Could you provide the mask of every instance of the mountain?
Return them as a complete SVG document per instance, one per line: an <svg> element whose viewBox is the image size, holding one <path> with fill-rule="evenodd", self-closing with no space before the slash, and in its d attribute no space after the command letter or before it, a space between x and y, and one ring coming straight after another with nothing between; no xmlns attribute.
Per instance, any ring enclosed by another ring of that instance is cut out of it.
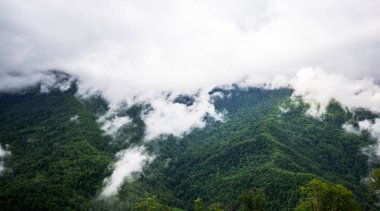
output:
<svg viewBox="0 0 380 211"><path fill-rule="evenodd" d="M2 209L13 210L26 210L30 209L39 210L56 208L67 209L89 209L89 199L93 197L102 184L102 180L107 174L107 166L112 162L113 156L108 149L107 142L110 140L104 137L96 122L95 116L81 104L74 95L76 89L72 88L64 92L57 90L42 94L35 90L17 94L1 94L0 99L0 143L9 145L10 156L5 157L6 170L0 178L1 193L0 198ZM79 116L78 121L69 121L74 116Z"/></svg>
<svg viewBox="0 0 380 211"><path fill-rule="evenodd" d="M369 194L362 182L369 174L368 156L361 150L376 142L366 130L358 134L347 133L341 126L346 122L356 123L364 119L375 119L377 115L364 110L349 112L344 109L339 102L332 100L322 118L317 119L305 114L309 106L299 98L291 99L292 90L287 88L271 90L260 88L241 88L234 86L228 89L216 88L211 91L215 108L224 114L224 121L218 121L206 116L204 120L208 123L202 128L196 128L182 137L165 136L147 143L143 142L145 126L141 113L149 111L149 105L144 104L127 106L118 112L128 116L134 124L120 128L116 137L104 134L97 120L109 110L107 102L100 96L85 98L78 96L75 81L69 81L72 85L67 89L61 89L57 86L52 86L49 92L41 92L39 86L15 93L0 93L0 142L2 147L11 153L4 158L4 168L0 177L0 202L2 210L129 210L133 209L138 210L140 205L148 201L165 210L168 206L191 211L198 196L205 206L216 204L232 210L239 210L241 194L247 190L263 190L267 198L266 209L271 210L291 210L297 205L301 196L300 186L304 186L314 178L332 184L340 184L352 191L361 208L367 210L373 209L374 198ZM143 144L156 158L139 173L134 174L134 180L123 184L117 196L109 199L99 197L104 179L111 175L116 152L129 147ZM190 106L194 103L192 96L179 96L175 102Z"/></svg>

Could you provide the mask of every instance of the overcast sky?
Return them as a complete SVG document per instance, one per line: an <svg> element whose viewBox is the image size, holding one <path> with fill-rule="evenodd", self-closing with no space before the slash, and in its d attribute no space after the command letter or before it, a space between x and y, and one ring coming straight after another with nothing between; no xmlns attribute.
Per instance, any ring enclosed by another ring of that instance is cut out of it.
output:
<svg viewBox="0 0 380 211"><path fill-rule="evenodd" d="M51 69L60 69L78 75L89 85L104 89L117 97L121 85L126 92L147 92L153 90L185 90L219 84L234 82L246 76L269 76L281 74L292 76L301 68L308 66L319 67L328 72L340 73L351 78L373 77L380 80L379 62L380 50L380 1L376 0L317 1L305 0L205 0L180 1L168 0L157 1L149 0L142 1L122 0L79 0L75 1L57 0L0 0L0 73L12 71L30 72Z"/></svg>

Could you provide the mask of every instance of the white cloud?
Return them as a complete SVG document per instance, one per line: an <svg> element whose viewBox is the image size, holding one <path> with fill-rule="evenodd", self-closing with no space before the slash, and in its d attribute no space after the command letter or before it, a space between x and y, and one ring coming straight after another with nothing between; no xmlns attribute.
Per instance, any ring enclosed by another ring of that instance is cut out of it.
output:
<svg viewBox="0 0 380 211"><path fill-rule="evenodd" d="M81 0L74 3L61 0L16 1L6 0L0 2L0 70L5 71L16 70L26 72L56 68L66 70L79 76L87 86L101 89L109 98L118 99L128 96L145 94L149 92L178 90L185 91L209 86L234 82L247 75L255 77L271 76L279 74L292 75L300 68L306 66L317 66L352 77L373 76L379 80L378 64L380 33L380 3L375 0L362 1L350 0L343 3L337 0L317 2L311 0L201 1L157 1L111 0L106 2L98 1Z"/></svg>
<svg viewBox="0 0 380 211"><path fill-rule="evenodd" d="M23 88L25 88L33 86L43 81L47 84L51 84L55 82L54 77L51 75L46 74L42 72L31 73L15 72L1 72L0 70L0 92L14 92L19 91Z"/></svg>
<svg viewBox="0 0 380 211"><path fill-rule="evenodd" d="M371 146L368 147L364 149L364 152L369 151L368 154L370 157L370 162L376 160L378 160L380 156L380 118L376 118L374 121L374 122L368 120L364 120L359 122L359 126L360 130L365 130L369 131L372 136L377 140L377 142ZM373 157L374 155L376 158L375 160Z"/></svg>
<svg viewBox="0 0 380 211"><path fill-rule="evenodd" d="M2 173L5 169L4 164L4 160L3 162L4 157L10 155L11 153L11 152L5 149L0 145L0 173Z"/></svg>
<svg viewBox="0 0 380 211"><path fill-rule="evenodd" d="M361 130L368 130L372 135L380 140L380 118L376 118L374 121L374 122L368 120L364 120L359 122L359 126ZM379 152L380 154L380 151Z"/></svg>
<svg viewBox="0 0 380 211"><path fill-rule="evenodd" d="M118 116L114 116L110 119L105 119L103 115L98 121L102 124L101 129L106 132L105 133L114 137L116 136L118 131L125 125L129 123L131 123L132 120L129 117L125 116L120 117Z"/></svg>
<svg viewBox="0 0 380 211"><path fill-rule="evenodd" d="M328 73L321 69L306 68L299 71L296 76L290 80L290 84L294 91L293 96L302 96L305 101L311 104L311 108L307 112L314 116L319 116L325 112L326 107L331 99L335 99L350 109L355 108L366 108L374 112L380 112L380 87L374 83L373 79L369 78L354 80L340 74L334 74Z"/></svg>
<svg viewBox="0 0 380 211"><path fill-rule="evenodd" d="M209 97L208 93L208 89L199 93L198 97L195 97L195 101L192 105L188 106L184 104L177 103L173 103L173 99L156 99L151 101L152 111L143 116L143 119L146 124L147 128L146 135L146 139L149 140L156 138L163 134L172 134L176 136L180 136L189 131L193 128L199 127L203 127L206 123L202 120L207 114L217 120L222 121L222 114L217 113L214 107L211 103L210 95Z"/></svg>
<svg viewBox="0 0 380 211"><path fill-rule="evenodd" d="M177 135L189 127L200 126L201 112L213 112L206 101L198 104L203 108L187 108L181 105L170 105L162 96L161 92L170 92L191 94L222 84L229 84L240 80L245 77L248 85L265 84L268 79L274 82L266 85L267 89L283 86L286 82L285 77L292 78L299 69L305 66L316 66L329 70L325 80L332 77L355 78L371 77L380 81L378 58L380 54L380 1L372 0L365 1L351 0L342 3L337 0L318 2L310 0L294 0L182 1L160 1L148 0L143 3L133 0L112 0L105 2L100 1L80 0L74 3L61 0L10 1L5 0L0 2L0 72L0 90L14 89L50 79L36 70L61 69L76 75L81 79L80 90L99 90L113 105L125 101L130 105L137 102L149 102L158 107L144 119L159 127L150 129L148 134L168 133L172 128ZM178 121L172 116L176 112L187 115L191 111L193 122L183 121L183 129L180 125L171 127L168 123ZM312 73L302 70L296 78L308 77L312 80L324 77L322 73ZM298 87L306 86L309 90L316 88L295 80L293 84L298 92ZM315 98L326 102L324 96L307 96L307 93L301 91L296 94L305 95L308 99ZM13 69L22 73L22 77L12 77ZM335 93L326 93L327 98ZM177 110L168 113L169 108ZM165 121L156 118L165 117Z"/></svg>
<svg viewBox="0 0 380 211"><path fill-rule="evenodd" d="M144 147L140 146L141 147L132 147L128 149L118 152L116 156L118 160L114 165L114 170L111 176L105 180L106 185L101 193L101 197L109 197L117 194L118 189L120 188L126 178L132 179L132 173L137 172L141 172L144 165L150 162L154 158L147 154Z"/></svg>
<svg viewBox="0 0 380 211"><path fill-rule="evenodd" d="M71 116L69 119L69 121L75 123L79 123L80 122L79 117L79 115L73 115L75 116Z"/></svg>
<svg viewBox="0 0 380 211"><path fill-rule="evenodd" d="M352 125L353 124L348 123L344 123L342 126L343 129L348 133L354 134L356 135L360 135L361 131L361 129L359 127L357 128Z"/></svg>

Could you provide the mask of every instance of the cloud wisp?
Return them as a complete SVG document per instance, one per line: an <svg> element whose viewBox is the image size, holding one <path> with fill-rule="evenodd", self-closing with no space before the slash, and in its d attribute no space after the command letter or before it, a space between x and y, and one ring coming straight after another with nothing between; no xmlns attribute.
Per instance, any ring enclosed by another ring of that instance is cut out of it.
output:
<svg viewBox="0 0 380 211"><path fill-rule="evenodd" d="M100 197L109 197L117 194L118 190L123 183L126 178L130 178L132 181L132 174L135 172L141 172L144 165L148 163L155 158L146 153L144 146L139 147L132 147L119 152L118 152L116 156L118 160L114 165L114 170L111 176L105 180L106 185L101 193Z"/></svg>
<svg viewBox="0 0 380 211"><path fill-rule="evenodd" d="M12 153L6 149L4 149L0 144L0 174L4 172L3 171L7 168L4 167L4 159L5 157L10 155Z"/></svg>

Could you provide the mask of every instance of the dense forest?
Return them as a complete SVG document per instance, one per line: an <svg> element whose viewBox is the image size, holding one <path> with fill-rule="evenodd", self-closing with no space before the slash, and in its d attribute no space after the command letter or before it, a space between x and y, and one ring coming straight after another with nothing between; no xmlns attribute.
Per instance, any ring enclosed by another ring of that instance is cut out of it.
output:
<svg viewBox="0 0 380 211"><path fill-rule="evenodd" d="M182 137L164 136L145 144L149 151L155 154L155 160L144 168L143 172L135 175L134 181L124 183L117 196L106 199L99 197L104 179L112 173L110 166L115 160L115 153L132 145L142 144L145 126L140 113L149 111L149 105L127 105L116 115L127 115L134 122L133 126L122 127L116 137L108 136L101 130L97 119L109 109L107 103L99 95L84 99L76 95L77 88L74 82L69 90L63 91L56 89L41 94L38 87L15 93L0 93L0 144L12 153L4 158L5 168L0 175L0 202L2 210L274 210L375 210L375 192L380 186L364 184L363 180L370 175L376 164L368 165L368 156L362 152L363 148L376 142L366 130L358 134L346 133L342 126L346 121L356 125L359 120L374 119L377 115L361 109L349 112L336 101L331 101L321 120L308 116L305 111L310 107L299 98L291 98L292 89L267 90L260 88L241 88L234 86L228 89L216 88L209 93L217 110L225 113L224 121L220 122L206 116L207 126L195 129ZM191 106L191 97L181 97L177 102ZM375 169L372 174L380 179L380 174Z"/></svg>

